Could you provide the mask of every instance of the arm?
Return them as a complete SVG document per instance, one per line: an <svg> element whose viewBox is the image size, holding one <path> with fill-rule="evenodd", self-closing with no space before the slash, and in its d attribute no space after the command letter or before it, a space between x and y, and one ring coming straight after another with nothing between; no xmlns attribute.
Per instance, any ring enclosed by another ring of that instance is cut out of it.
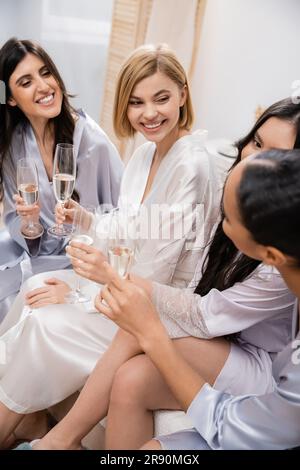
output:
<svg viewBox="0 0 300 470"><path fill-rule="evenodd" d="M243 396L235 397L215 390L202 379L185 361L177 352L172 342L167 336L165 331L153 323L153 328L147 328L138 338L139 344L160 372L174 395L193 423L195 427L213 449L225 450L232 449L248 450L259 449L284 449L299 446L300 438L300 422L299 365L293 364L290 355L286 367L282 370L279 384L272 393L261 396Z"/></svg>
<svg viewBox="0 0 300 470"><path fill-rule="evenodd" d="M183 410L187 408L204 381L185 362L177 352L168 336L166 331L159 318L156 310L148 294L144 289L130 281L121 279L107 263L103 263L109 281L109 285L103 288L100 295L96 298L95 305L99 312L103 313L115 322L124 330L131 334L135 337L141 348L151 359L165 377L169 385L176 388L179 382L183 386L178 389L178 399L183 407Z"/></svg>
<svg viewBox="0 0 300 470"><path fill-rule="evenodd" d="M163 323L172 337L189 336L194 336L202 338L210 338L229 334L241 331L263 320L279 314L285 315L291 313L294 301L294 297L287 288L279 273L271 268L260 265L252 275L241 283L236 284L230 288L220 291L213 289L205 296L194 294L192 289L178 289L153 282L152 291L152 299Z"/></svg>
<svg viewBox="0 0 300 470"><path fill-rule="evenodd" d="M157 315L155 308L144 291L128 281L121 280L111 269L106 267L112 283L100 293L106 305L98 299L97 304L98 309L114 321L122 328L134 335L141 347L161 373L176 398L184 410L188 410L189 415L198 431L207 441L212 448L221 449L283 449L299 445L300 425L299 360L291 361L291 350L290 346L276 359L281 366L278 385L274 392L263 396L246 396L234 397L211 388L185 361L177 352L167 334Z"/></svg>

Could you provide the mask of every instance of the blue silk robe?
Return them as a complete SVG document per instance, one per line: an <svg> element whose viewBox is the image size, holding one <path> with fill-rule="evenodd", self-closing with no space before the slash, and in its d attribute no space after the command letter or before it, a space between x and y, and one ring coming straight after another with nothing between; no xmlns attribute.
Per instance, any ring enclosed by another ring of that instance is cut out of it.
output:
<svg viewBox="0 0 300 470"><path fill-rule="evenodd" d="M7 228L0 233L0 322L5 315L22 282L32 275L40 272L66 268L70 267L70 261L65 255L65 246L68 241L48 235L47 229L55 223L54 210L56 203L52 186L43 163L32 127L28 125L23 132L20 128L16 129L12 140L11 155L4 167L4 221ZM120 183L123 170L123 165L116 149L106 135L94 121L83 111L79 111L75 126L73 140L77 161L77 176L75 188L79 195L81 203L97 206L101 204L116 206L118 200ZM13 195L17 193L16 180L16 163L18 159L24 157L30 157L34 159L38 168L39 180L39 195L41 208L40 221L46 230L40 239L29 245L21 234L20 229L21 219L16 213Z"/></svg>

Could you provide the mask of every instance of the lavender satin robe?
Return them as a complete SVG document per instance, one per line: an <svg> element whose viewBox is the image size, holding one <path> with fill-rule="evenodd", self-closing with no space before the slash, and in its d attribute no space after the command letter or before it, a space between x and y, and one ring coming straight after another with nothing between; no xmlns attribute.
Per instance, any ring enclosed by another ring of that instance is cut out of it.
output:
<svg viewBox="0 0 300 470"><path fill-rule="evenodd" d="M4 220L7 230L3 230L0 235L0 321L3 319L13 299L20 288L21 283L33 274L58 269L64 269L70 267L70 261L65 255L66 239L61 239L48 235L47 229L55 223L54 210L56 204L52 184L49 180L37 144L32 127L28 125L23 133L20 128L16 128L11 147L11 156L4 168ZM75 125L73 141L77 160L77 176L75 188L79 194L81 203L97 206L101 204L116 206L118 200L120 183L123 170L123 165L116 149L102 130L87 114L80 110L78 114L78 119ZM33 158L36 163L39 175L39 194L41 207L40 220L46 230L40 240L29 246L19 231L21 221L15 210L13 195L17 193L16 182L16 163L18 159L26 156Z"/></svg>
<svg viewBox="0 0 300 470"><path fill-rule="evenodd" d="M223 450L277 450L291 448L300 446L300 341L298 305L296 302L293 321L292 341L276 358L273 363L273 375L277 385L273 392L265 395L257 396L246 395L237 397L217 391L206 383L196 396L188 409L187 414L194 425L195 429L157 438L165 449L191 449L206 450L210 449Z"/></svg>

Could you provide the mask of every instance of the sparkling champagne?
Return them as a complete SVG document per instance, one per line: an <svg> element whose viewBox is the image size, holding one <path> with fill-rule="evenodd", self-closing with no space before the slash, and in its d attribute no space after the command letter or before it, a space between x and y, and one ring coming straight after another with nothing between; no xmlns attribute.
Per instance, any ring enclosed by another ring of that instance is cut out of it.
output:
<svg viewBox="0 0 300 470"><path fill-rule="evenodd" d="M75 183L75 176L70 174L58 173L53 176L53 185L55 196L58 201L62 203L69 200L73 192Z"/></svg>
<svg viewBox="0 0 300 470"><path fill-rule="evenodd" d="M109 248L108 253L108 257L110 265L117 271L120 276L124 278L127 274L129 270L131 262L133 259L133 250L125 246L118 246L111 248Z"/></svg>
<svg viewBox="0 0 300 470"><path fill-rule="evenodd" d="M19 185L18 190L19 194L23 199L25 204L27 205L31 205L35 204L38 200L38 186L35 184L30 184L24 183Z"/></svg>

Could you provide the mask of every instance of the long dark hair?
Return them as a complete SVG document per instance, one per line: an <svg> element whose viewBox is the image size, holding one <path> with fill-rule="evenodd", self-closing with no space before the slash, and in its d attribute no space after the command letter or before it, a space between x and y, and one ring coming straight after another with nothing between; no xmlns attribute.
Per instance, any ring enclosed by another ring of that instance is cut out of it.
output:
<svg viewBox="0 0 300 470"><path fill-rule="evenodd" d="M200 295L206 295L213 287L221 291L231 287L237 282L241 282L247 278L257 267L261 263L239 252L233 243L225 234L222 227L223 215L221 212L221 220L217 227L210 245L209 250L203 264L202 272L202 276L194 292ZM241 161L242 150L253 140L258 129L270 118L274 117L291 122L295 126L296 132L296 136L294 148L300 148L300 104L293 103L291 99L287 98L272 105L262 114L248 134L237 142L238 156L231 169Z"/></svg>
<svg viewBox="0 0 300 470"><path fill-rule="evenodd" d="M300 180L300 150L273 150L261 152L243 170L239 187L237 191L237 199L241 220L256 242L265 246L272 246L295 259L298 266L300 267Z"/></svg>
<svg viewBox="0 0 300 470"><path fill-rule="evenodd" d="M3 45L0 51L0 80L4 82L6 90L6 103L11 96L11 91L9 87L9 81L10 77L19 63L30 53L36 56L42 60L59 85L63 95L62 106L60 114L51 120L54 126L54 148L60 142L73 143L73 135L75 124L72 115L75 112L68 100L69 96L63 81L54 63L47 53L37 44L28 40L19 40L16 38L12 38ZM3 162L9 155L11 142L14 131L19 124L24 132L28 121L22 111L16 106L12 107L5 103L5 105L0 105L0 202L3 198Z"/></svg>

